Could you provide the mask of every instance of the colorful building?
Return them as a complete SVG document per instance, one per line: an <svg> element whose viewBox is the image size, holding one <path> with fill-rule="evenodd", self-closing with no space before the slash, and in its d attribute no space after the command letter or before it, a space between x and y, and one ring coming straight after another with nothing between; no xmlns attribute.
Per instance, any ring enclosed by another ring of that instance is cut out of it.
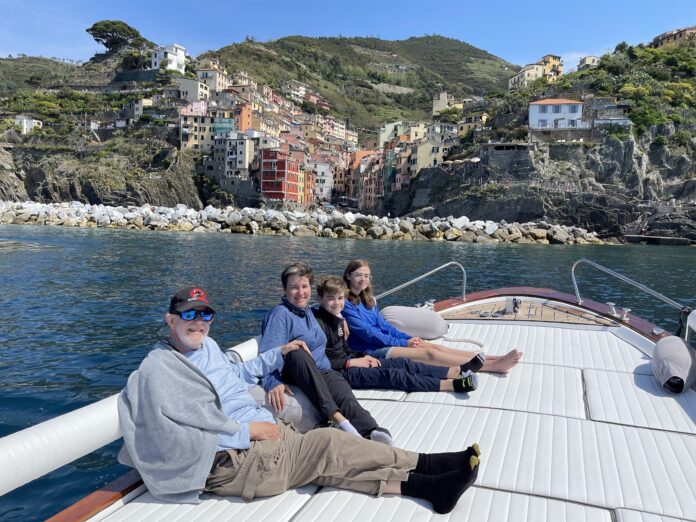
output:
<svg viewBox="0 0 696 522"><path fill-rule="evenodd" d="M273 201L290 202L299 202L299 193L301 189L299 176L300 168L299 162L288 153L276 150L267 150L262 150L261 157L261 189L263 196ZM304 192L306 193L307 175L305 174L305 188Z"/></svg>

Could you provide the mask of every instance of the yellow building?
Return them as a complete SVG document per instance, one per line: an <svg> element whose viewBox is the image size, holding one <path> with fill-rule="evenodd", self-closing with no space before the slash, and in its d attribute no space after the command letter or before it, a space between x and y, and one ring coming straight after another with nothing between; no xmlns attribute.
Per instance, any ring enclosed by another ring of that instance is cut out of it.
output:
<svg viewBox="0 0 696 522"><path fill-rule="evenodd" d="M563 64L560 56L547 54L534 64L529 64L522 68L519 73L509 80L508 86L509 90L513 90L524 87L533 81L539 78L545 78L550 82L554 82L563 75Z"/></svg>
<svg viewBox="0 0 696 522"><path fill-rule="evenodd" d="M543 66L543 75L550 81L554 81L563 75L563 65L560 56L552 55L544 55L537 63Z"/></svg>
<svg viewBox="0 0 696 522"><path fill-rule="evenodd" d="M686 28L673 30L659 35L653 39L650 45L651 47L656 48L671 45L676 45L687 42L696 43L696 26L692 26Z"/></svg>
<svg viewBox="0 0 696 522"><path fill-rule="evenodd" d="M180 118L180 150L192 149L196 151L207 152L211 151L214 145L215 135L235 130L233 110L217 110L213 109L208 111L205 116L197 115L182 114Z"/></svg>
<svg viewBox="0 0 696 522"><path fill-rule="evenodd" d="M227 88L230 82L227 74L224 68L221 67L217 59L205 58L201 60L196 68L198 80L206 85L210 92L219 92Z"/></svg>
<svg viewBox="0 0 696 522"><path fill-rule="evenodd" d="M461 119L457 124L457 135L460 137L466 136L472 129L482 129L489 117L488 113L482 110L480 111L471 111L463 114Z"/></svg>

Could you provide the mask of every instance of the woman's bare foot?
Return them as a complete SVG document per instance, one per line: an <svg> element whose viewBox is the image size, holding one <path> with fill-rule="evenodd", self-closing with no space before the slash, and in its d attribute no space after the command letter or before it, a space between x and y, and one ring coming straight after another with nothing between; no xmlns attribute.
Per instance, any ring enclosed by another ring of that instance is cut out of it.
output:
<svg viewBox="0 0 696 522"><path fill-rule="evenodd" d="M491 357L487 358L481 371L506 374L522 360L523 353L516 349L514 349L503 356L491 360Z"/></svg>

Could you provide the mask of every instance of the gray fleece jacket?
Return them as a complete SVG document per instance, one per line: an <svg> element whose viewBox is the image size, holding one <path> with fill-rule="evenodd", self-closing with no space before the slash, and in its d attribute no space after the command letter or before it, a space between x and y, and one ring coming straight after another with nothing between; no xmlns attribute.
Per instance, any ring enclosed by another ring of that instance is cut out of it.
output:
<svg viewBox="0 0 696 522"><path fill-rule="evenodd" d="M125 444L119 454L119 462L136 468L153 496L164 501L182 503L198 503L215 456L220 433L235 434L240 428L240 424L223 413L220 398L212 383L188 359L165 343L159 341L138 368L129 378L126 388L122 391L118 401L119 418ZM268 358L272 370L283 364L278 350ZM215 341L207 337L204 343L212 343L219 350ZM240 386L249 386L240 380Z"/></svg>

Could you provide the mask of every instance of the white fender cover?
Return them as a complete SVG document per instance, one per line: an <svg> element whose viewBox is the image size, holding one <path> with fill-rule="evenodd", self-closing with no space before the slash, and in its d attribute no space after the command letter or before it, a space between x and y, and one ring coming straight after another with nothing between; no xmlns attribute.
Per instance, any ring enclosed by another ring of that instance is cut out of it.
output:
<svg viewBox="0 0 696 522"><path fill-rule="evenodd" d="M104 446L121 437L117 408L118 393L107 398L74 411L4 437L0 440L0 496Z"/></svg>

